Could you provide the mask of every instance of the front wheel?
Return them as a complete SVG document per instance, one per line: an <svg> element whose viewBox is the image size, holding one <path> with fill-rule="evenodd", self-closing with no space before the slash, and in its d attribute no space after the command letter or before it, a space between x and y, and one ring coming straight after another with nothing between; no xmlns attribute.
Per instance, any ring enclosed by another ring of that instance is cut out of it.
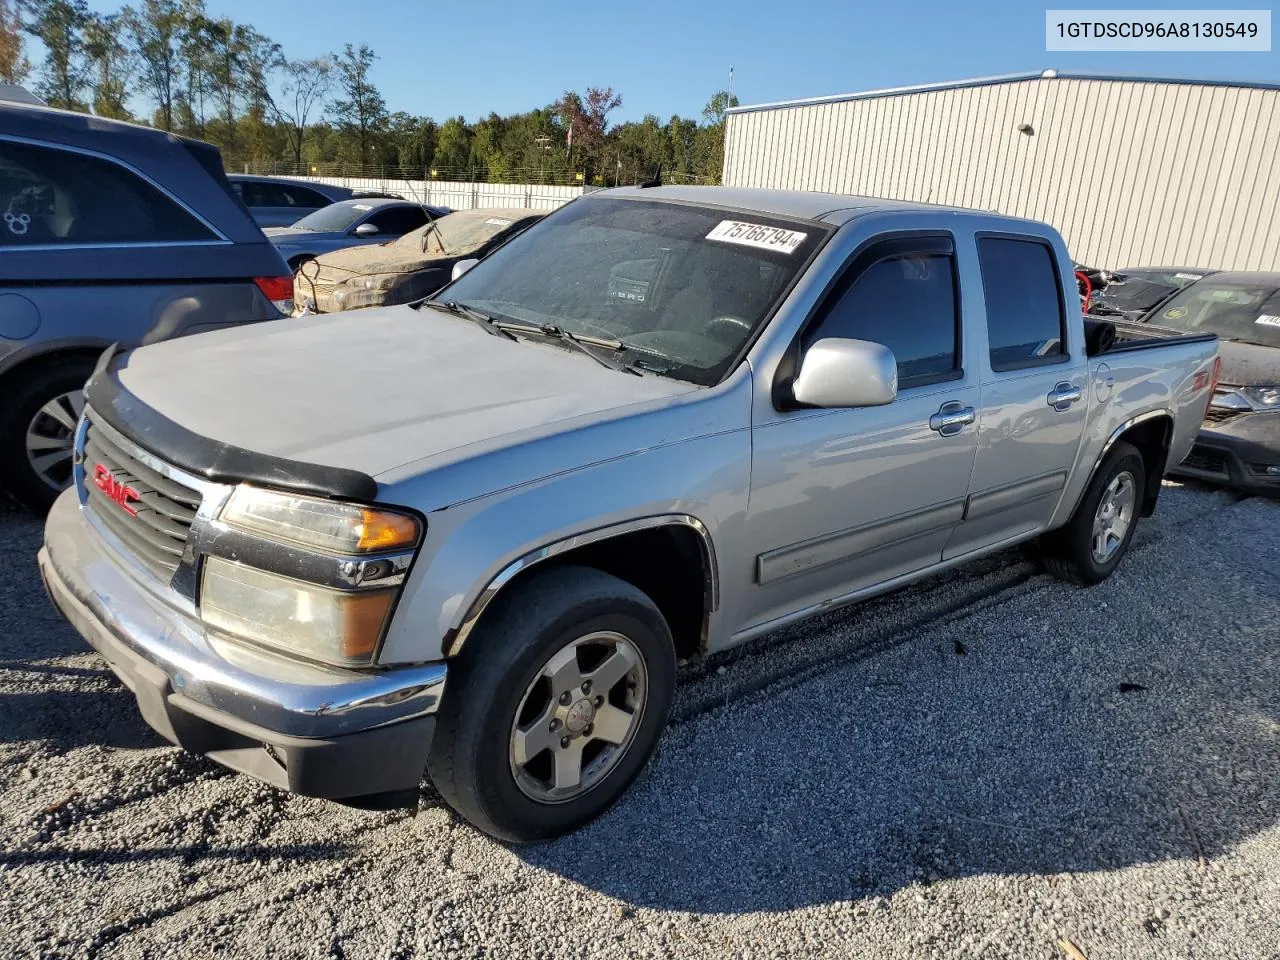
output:
<svg viewBox="0 0 1280 960"><path fill-rule="evenodd" d="M1042 537L1037 545L1041 560L1048 571L1067 581L1083 585L1094 585L1110 576L1129 547L1143 506L1145 486L1145 466L1141 453L1131 445L1122 441L1116 443L1093 477L1071 519L1065 526Z"/></svg>
<svg viewBox="0 0 1280 960"><path fill-rule="evenodd" d="M68 356L35 368L9 387L0 404L0 480L13 497L37 512L46 512L60 492L71 483L74 433L84 405L83 386L93 371L95 360L91 357Z"/></svg>
<svg viewBox="0 0 1280 960"><path fill-rule="evenodd" d="M486 833L514 842L545 840L580 826L602 813L620 797L651 756L667 720L675 682L674 647L667 624L649 597L627 582L592 568L567 566L534 573L497 600L451 666L428 764L428 776L452 808Z"/></svg>

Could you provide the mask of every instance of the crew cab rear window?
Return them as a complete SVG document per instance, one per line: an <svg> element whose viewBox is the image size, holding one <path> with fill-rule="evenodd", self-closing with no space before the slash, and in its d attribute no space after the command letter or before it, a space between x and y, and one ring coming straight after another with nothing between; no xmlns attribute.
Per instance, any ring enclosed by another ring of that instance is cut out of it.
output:
<svg viewBox="0 0 1280 960"><path fill-rule="evenodd" d="M937 254L909 254L878 260L857 274L816 324L806 332L803 343L804 349L821 338L850 338L877 342L891 348L897 361L899 386L908 388L960 376L955 266L953 256Z"/></svg>
<svg viewBox="0 0 1280 960"><path fill-rule="evenodd" d="M190 242L216 239L216 234L158 189L121 165L99 157L61 149L0 139L0 250L47 244L77 245Z"/></svg>
<svg viewBox="0 0 1280 960"><path fill-rule="evenodd" d="M991 368L997 372L1058 362L1066 358L1064 318L1058 268L1051 248L1039 240L998 237L980 237L977 242L986 309Z"/></svg>

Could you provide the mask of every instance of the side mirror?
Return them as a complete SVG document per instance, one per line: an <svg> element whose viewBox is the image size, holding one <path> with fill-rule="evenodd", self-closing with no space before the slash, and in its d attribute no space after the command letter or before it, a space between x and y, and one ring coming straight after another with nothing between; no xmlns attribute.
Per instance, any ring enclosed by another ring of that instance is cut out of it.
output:
<svg viewBox="0 0 1280 960"><path fill-rule="evenodd" d="M359 237L368 237L377 235L381 232L378 227L371 223L363 223L355 228L355 235Z"/></svg>
<svg viewBox="0 0 1280 960"><path fill-rule="evenodd" d="M893 352L882 344L857 339L825 338L812 344L805 352L792 388L793 396L798 402L816 407L833 408L876 406L890 403L895 399L897 390L897 364Z"/></svg>
<svg viewBox="0 0 1280 960"><path fill-rule="evenodd" d="M478 259L472 258L458 261L452 268L451 281L458 279L480 262Z"/></svg>

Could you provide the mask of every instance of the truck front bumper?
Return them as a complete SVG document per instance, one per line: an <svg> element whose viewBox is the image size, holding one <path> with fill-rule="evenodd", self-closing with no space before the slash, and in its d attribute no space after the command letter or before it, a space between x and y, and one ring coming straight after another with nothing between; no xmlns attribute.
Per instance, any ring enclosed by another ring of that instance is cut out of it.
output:
<svg viewBox="0 0 1280 960"><path fill-rule="evenodd" d="M367 673L335 670L294 663L207 636L200 620L153 595L113 559L83 517L73 490L60 497L49 514L38 565L52 603L99 653L136 698L145 722L170 742L283 789L310 796L344 800L416 790L423 777L447 669L440 663Z"/></svg>

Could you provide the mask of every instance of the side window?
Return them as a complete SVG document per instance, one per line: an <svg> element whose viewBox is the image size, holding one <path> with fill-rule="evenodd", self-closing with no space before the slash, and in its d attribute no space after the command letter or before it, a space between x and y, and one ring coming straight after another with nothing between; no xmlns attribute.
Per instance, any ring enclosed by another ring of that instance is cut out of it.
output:
<svg viewBox="0 0 1280 960"><path fill-rule="evenodd" d="M290 185L287 189L291 205L312 208L320 208L328 205L331 201L323 195L316 191L294 185Z"/></svg>
<svg viewBox="0 0 1280 960"><path fill-rule="evenodd" d="M102 244L179 242L217 239L214 233L161 191L123 167L105 159L56 148L0 140L0 250L38 244Z"/></svg>
<svg viewBox="0 0 1280 960"><path fill-rule="evenodd" d="M856 275L815 326L805 333L803 348L824 337L861 339L883 344L893 350L898 366L899 387L909 387L961 377L955 264L953 256L941 254L920 255L897 255L876 261Z"/></svg>
<svg viewBox="0 0 1280 960"><path fill-rule="evenodd" d="M426 213L419 207L396 207L378 212L365 221L376 225L381 233L394 236L402 235L420 227L426 223Z"/></svg>
<svg viewBox="0 0 1280 960"><path fill-rule="evenodd" d="M993 370L1005 371L1063 361L1066 357L1065 326L1057 265L1050 246L1037 240L984 237L977 241L986 308L991 365Z"/></svg>

